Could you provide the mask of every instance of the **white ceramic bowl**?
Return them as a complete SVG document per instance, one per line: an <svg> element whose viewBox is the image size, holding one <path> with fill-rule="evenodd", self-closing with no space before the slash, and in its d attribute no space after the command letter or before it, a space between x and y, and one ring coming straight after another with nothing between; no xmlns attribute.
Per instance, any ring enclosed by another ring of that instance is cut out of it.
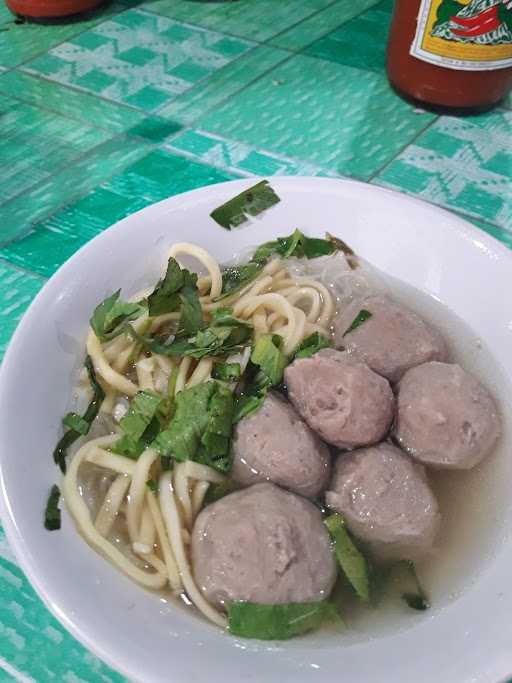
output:
<svg viewBox="0 0 512 683"><path fill-rule="evenodd" d="M1 507L5 529L19 563L46 604L71 633L111 665L132 679L146 683L207 681L211 683L306 681L479 683L504 680L512 671L512 594L510 577L512 546L506 539L476 579L458 598L429 613L412 616L396 630L392 624L373 640L338 635L322 638L312 635L279 645L232 639L188 612L134 585L82 542L65 513L61 532L46 533L41 520L48 489L59 476L51 457L61 419L68 405L74 372L84 357L84 337L90 312L97 303L121 285L127 295L155 282L163 268L167 247L175 241L197 241L221 260L246 247L298 229L322 237L325 229L340 236L371 263L438 298L460 315L488 345L504 376L512 378L511 252L490 237L449 213L407 197L356 182L314 178L273 178L271 182L282 200L277 206L230 233L210 220L209 211L255 182L253 178L207 187L162 201L119 222L81 249L49 281L36 298L17 329L5 357L0 376ZM500 525L510 522L510 506L504 504Z"/></svg>

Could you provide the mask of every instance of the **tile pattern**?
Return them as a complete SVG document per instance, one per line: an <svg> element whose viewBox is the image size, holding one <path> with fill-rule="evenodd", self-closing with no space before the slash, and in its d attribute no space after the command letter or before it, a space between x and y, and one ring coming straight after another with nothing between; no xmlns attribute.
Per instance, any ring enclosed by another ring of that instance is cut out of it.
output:
<svg viewBox="0 0 512 683"><path fill-rule="evenodd" d="M0 157L5 165L0 188L0 206L16 195L25 193L32 187L40 182L49 178L61 169L69 166L83 154L108 139L109 133L84 124L78 124L73 121L0 94ZM55 147L59 146L59 155L55 154Z"/></svg>
<svg viewBox="0 0 512 683"><path fill-rule="evenodd" d="M383 72L385 67L385 43L382 39L382 35L388 32L392 12L393 0L383 0L370 9L343 23L336 30L312 44L305 50L306 54L358 68L363 64L366 70Z"/></svg>
<svg viewBox="0 0 512 683"><path fill-rule="evenodd" d="M198 159L211 166L228 169L242 176L302 175L317 176L333 176L333 173L307 162L298 162L280 155L276 155L236 141L228 140L216 135L196 130L189 130L171 139L167 146L170 150Z"/></svg>
<svg viewBox="0 0 512 683"><path fill-rule="evenodd" d="M54 620L46 610L42 608L39 599L19 568L14 565L2 530L0 528L0 600L2 607L0 614L0 681L28 681L36 683L48 683L52 681L66 683L121 683L124 679L116 673L110 670L93 655L85 651L59 623ZM21 674L10 678L2 665L2 660L8 662L10 670ZM30 678L22 676L22 672L30 671Z"/></svg>
<svg viewBox="0 0 512 683"><path fill-rule="evenodd" d="M367 180L401 150L405 140L409 140L426 127L434 118L431 114L415 112L390 91L384 76L297 54L199 120L197 125L205 130L216 133L298 159L315 163L337 173Z"/></svg>
<svg viewBox="0 0 512 683"><path fill-rule="evenodd" d="M164 150L154 150L112 177L76 203L59 211L47 220L42 222L21 240L12 241L0 250L0 258L45 277L49 277L76 251L88 241L110 225L143 207L172 195L206 185L225 181L237 177L232 173L219 170L170 153Z"/></svg>
<svg viewBox="0 0 512 683"><path fill-rule="evenodd" d="M434 203L463 212L476 218L487 219L502 228L512 229L512 146L511 142L512 112L497 111L484 115L463 119L442 117L427 131L401 153L376 179L377 183L414 194Z"/></svg>
<svg viewBox="0 0 512 683"><path fill-rule="evenodd" d="M350 19L357 16L373 5L376 0L361 0L351 3L346 0L337 0L337 1L303 21L293 26L289 29L269 40L269 44L293 51L298 51L339 27ZM360 60L359 65L365 67L364 61Z"/></svg>
<svg viewBox="0 0 512 683"><path fill-rule="evenodd" d="M3 355L8 342L19 320L34 297L44 283L42 279L13 267L0 259L0 355Z"/></svg>
<svg viewBox="0 0 512 683"><path fill-rule="evenodd" d="M273 0L246 0L234 2L196 2L177 0L151 0L144 6L149 10L181 21L199 25L211 29L261 42L265 41L307 18L331 4L334 0L293 0L293 4L286 2L277 2Z"/></svg>
<svg viewBox="0 0 512 683"><path fill-rule="evenodd" d="M420 113L402 102L388 89L383 70L385 35L391 7L390 0L323 0L208 2L185 0L119 0L81 17L49 23L16 23L4 5L0 5L0 155L3 181L0 188L0 358L21 315L47 278L80 247L118 219L168 195L238 176L285 174L349 175L419 196L452 209L512 248L512 125L512 95L504 101L502 108L483 116L461 119ZM0 680L63 681L67 683L119 683L122 679L76 643L44 608L17 566L0 527Z"/></svg>
<svg viewBox="0 0 512 683"><path fill-rule="evenodd" d="M249 42L179 23L170 19L132 8L56 47L25 65L24 70L42 75L52 80L97 94L107 99L126 104L147 111L155 111L249 49Z"/></svg>

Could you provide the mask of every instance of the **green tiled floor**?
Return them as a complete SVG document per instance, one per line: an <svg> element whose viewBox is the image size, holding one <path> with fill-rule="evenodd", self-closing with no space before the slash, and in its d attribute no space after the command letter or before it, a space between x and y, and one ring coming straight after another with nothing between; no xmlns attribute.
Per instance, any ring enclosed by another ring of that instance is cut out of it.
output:
<svg viewBox="0 0 512 683"><path fill-rule="evenodd" d="M273 0L244 0L240 2L193 3L180 0L151 0L144 6L149 10L181 21L199 25L203 27L262 42L295 25L331 4L334 0L293 0L293 3Z"/></svg>
<svg viewBox="0 0 512 683"><path fill-rule="evenodd" d="M0 259L0 354L3 355L10 337L23 313L44 283L42 279L13 267Z"/></svg>
<svg viewBox="0 0 512 683"><path fill-rule="evenodd" d="M237 176L160 150L155 150L124 169L123 173L117 173L110 179L74 205L56 213L49 219L41 223L23 239L14 241L0 249L0 258L38 274L48 277L79 248L102 230L131 213L168 196L206 185L225 181Z"/></svg>
<svg viewBox="0 0 512 683"><path fill-rule="evenodd" d="M367 180L403 148L404 142L413 138L433 120L433 116L426 113L416 113L390 91L384 76L322 60L297 55L231 98L196 123L200 128L304 161L309 161L339 174L344 174Z"/></svg>
<svg viewBox="0 0 512 683"><path fill-rule="evenodd" d="M365 64L365 69L379 72L383 72L385 67L385 44L381 37L388 32L393 4L392 0L383 0L376 5L348 21L342 23L340 27L314 43L305 50L306 54L358 68L361 64Z"/></svg>
<svg viewBox="0 0 512 683"><path fill-rule="evenodd" d="M0 120L0 157L5 165L0 188L0 205L15 196L24 193L32 187L73 163L83 154L108 139L109 133L59 116L28 104L0 95L0 109L5 112ZM55 147L59 146L59 155L55 154Z"/></svg>
<svg viewBox="0 0 512 683"><path fill-rule="evenodd" d="M238 0L234 2L200 2L189 0L117 0L84 17L52 24L16 23L6 8L0 6L0 155L3 179L0 189L0 358L20 317L47 278L80 247L117 220L149 204L176 193L239 176L286 174L347 176L391 187L452 209L512 248L512 98L492 113L467 119L441 118L413 109L390 92L384 73L384 53L391 1L368 0ZM123 680L75 642L45 609L19 570L0 527L0 681L119 683Z"/></svg>
<svg viewBox="0 0 512 683"><path fill-rule="evenodd" d="M316 40L324 36L350 19L360 14L370 7L375 4L375 0L360 0L351 3L344 0L337 1L273 38L269 41L272 45L293 51L297 51L312 43Z"/></svg>
<svg viewBox="0 0 512 683"><path fill-rule="evenodd" d="M512 195L511 191L512 163L511 133L512 129L512 112L499 111L462 120L446 117L440 119L411 145L406 148L375 180L380 184L410 192L434 203L463 212L476 218L486 219L505 229L510 229L512 224Z"/></svg>
<svg viewBox="0 0 512 683"><path fill-rule="evenodd" d="M170 19L136 9L130 9L58 46L24 65L24 70L101 96L148 112L157 110L249 49L250 42L178 23Z"/></svg>

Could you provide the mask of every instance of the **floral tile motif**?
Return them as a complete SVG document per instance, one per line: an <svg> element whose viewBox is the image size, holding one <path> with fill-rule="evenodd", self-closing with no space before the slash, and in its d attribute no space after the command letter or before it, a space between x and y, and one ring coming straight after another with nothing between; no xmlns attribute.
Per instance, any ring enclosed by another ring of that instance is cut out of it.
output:
<svg viewBox="0 0 512 683"><path fill-rule="evenodd" d="M310 163L297 161L259 149L240 142L225 139L216 135L194 130L188 130L176 136L165 146L171 150L189 156L211 166L230 170L242 176L298 175L313 176L334 176L334 174Z"/></svg>
<svg viewBox="0 0 512 683"><path fill-rule="evenodd" d="M26 64L23 69L42 76L148 112L157 110L194 85L248 50L252 45L245 41L180 23L170 19L136 9L130 9L62 44Z"/></svg>
<svg viewBox="0 0 512 683"><path fill-rule="evenodd" d="M512 128L512 112L498 110L489 114L466 118L442 117L428 130L420 136L381 172L374 181L379 184L403 190L439 205L459 211L476 218L481 218L506 229L512 229L512 148L510 132Z"/></svg>

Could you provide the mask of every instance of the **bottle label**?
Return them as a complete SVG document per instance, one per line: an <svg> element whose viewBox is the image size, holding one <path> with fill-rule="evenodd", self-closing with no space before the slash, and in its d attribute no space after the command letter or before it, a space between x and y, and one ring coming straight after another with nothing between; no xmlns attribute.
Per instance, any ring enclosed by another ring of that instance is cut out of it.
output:
<svg viewBox="0 0 512 683"><path fill-rule="evenodd" d="M493 70L512 66L512 0L421 0L416 32L410 51L411 55L421 60L440 66L457 70Z"/></svg>

